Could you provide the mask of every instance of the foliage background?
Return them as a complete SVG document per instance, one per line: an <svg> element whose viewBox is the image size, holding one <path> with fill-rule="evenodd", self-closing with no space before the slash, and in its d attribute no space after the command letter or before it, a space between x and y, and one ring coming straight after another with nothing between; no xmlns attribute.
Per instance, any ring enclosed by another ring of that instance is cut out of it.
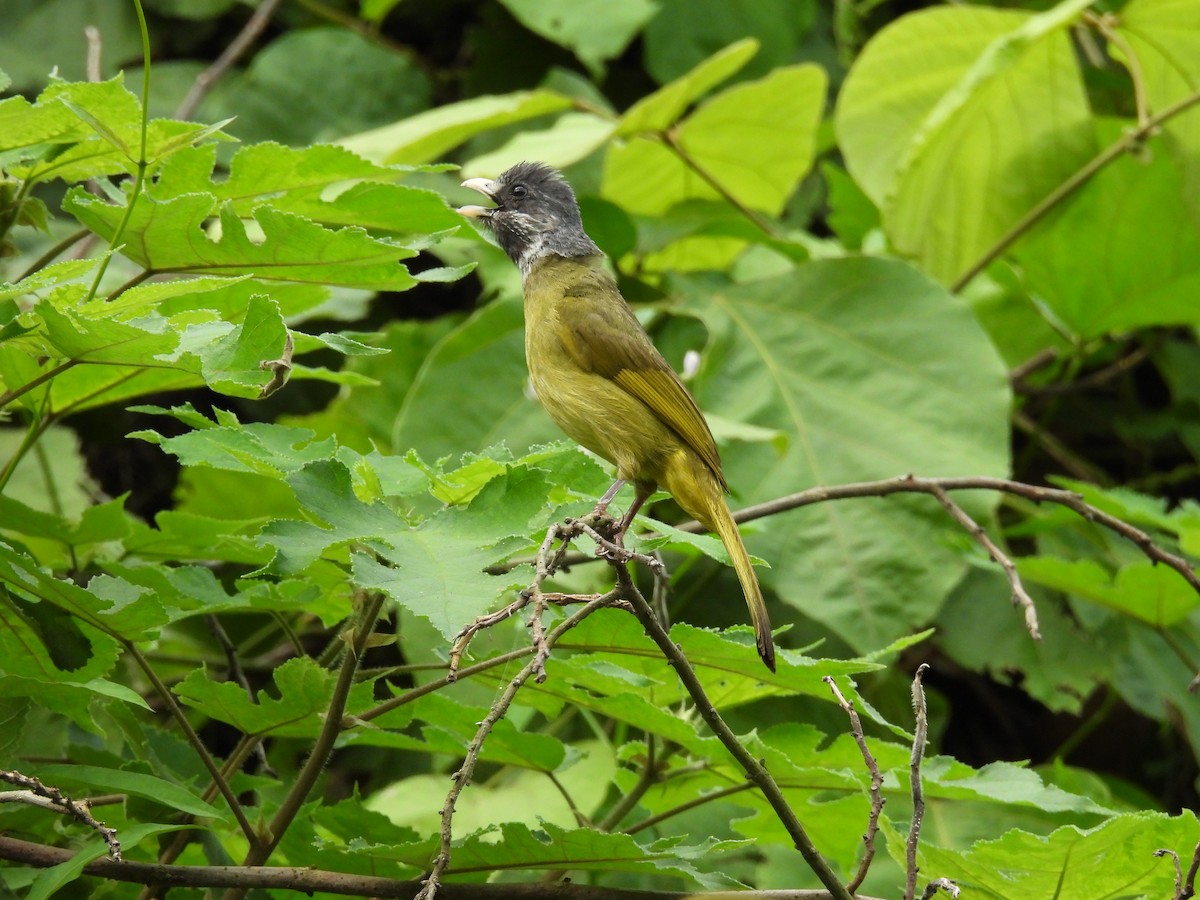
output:
<svg viewBox="0 0 1200 900"><path fill-rule="evenodd" d="M178 813L210 816L209 839L177 849L180 864L249 861L245 841L149 673L171 688L216 759L238 759L265 736L265 752L229 777L254 821L276 814L335 697L341 623L366 588L392 600L346 708L372 724L348 730L270 862L413 878L428 863L447 778L507 670L379 711L438 675L452 634L531 576L485 577L482 567L529 552L553 520L585 510L606 481L598 464L564 444L525 389L518 276L503 255L458 221L459 181L535 157L565 168L628 296L711 417L739 507L824 485L901 476L993 476L1070 486L1174 553L1200 554L1200 350L1200 114L1192 107L1153 129L1149 120L1200 92L1196 0L933 5L709 0L282 2L252 46L187 115L175 116L196 79L245 26L253 8L233 0L147 0L152 80L148 156L138 155L142 50L134 7L125 0L11 0L2 34L5 281L0 331L3 668L4 765L85 794L121 794L102 817L123 829L130 858L167 858ZM902 857L911 672L931 662L931 807L921 868L994 896L1036 893L1048 871L1066 896L1103 896L1118 873L1134 894L1170 891L1170 865L1148 851L1194 846L1200 711L1187 686L1200 668L1195 590L1123 539L1063 509L977 491L958 499L1014 556L1039 609L1044 640L1033 643L1010 607L1004 575L930 496L842 501L793 510L747 526L792 664L763 689L743 632L676 631L720 691L717 703L783 780L822 849L845 874L853 870L866 817L866 774L819 676L836 674L870 711L869 735L887 773L886 847ZM494 870L558 872L603 884L813 886L763 804L742 794L684 810L686 800L742 778L686 713L669 672L637 663L637 627L605 612L602 625L581 628L484 752L485 771L465 794L455 835L486 829L455 852L461 879ZM670 618L706 629L740 624L744 611L714 542L674 533L665 548L675 576ZM1 808L4 832L102 853L98 839L41 811ZM652 785L609 831L673 811L634 843L604 844L594 830L649 771ZM257 400L287 331L294 333L298 364L286 389ZM1123 151L1031 222L1021 218L1109 146ZM12 869L5 883L43 896L79 873ZM232 682L214 620L238 649L254 701ZM895 896L900 869L878 860L865 890ZM523 646L520 624L473 649L480 658ZM563 582L568 590L604 589L599 567L577 566ZM101 32L99 77L87 82L85 25ZM130 205L139 159L151 159L143 193ZM1087 852L1136 840L1122 861ZM82 225L101 239L66 243Z"/></svg>

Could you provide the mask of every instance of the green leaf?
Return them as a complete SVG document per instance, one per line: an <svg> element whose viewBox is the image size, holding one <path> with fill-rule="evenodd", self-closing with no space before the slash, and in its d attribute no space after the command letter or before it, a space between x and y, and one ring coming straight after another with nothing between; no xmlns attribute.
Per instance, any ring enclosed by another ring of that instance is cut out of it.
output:
<svg viewBox="0 0 1200 900"><path fill-rule="evenodd" d="M1116 28L1127 41L1134 54L1151 113L1161 113L1168 107L1200 91L1200 37L1195 26L1195 8L1191 0L1132 0L1121 9ZM1170 156L1182 173L1183 187L1181 195L1191 212L1194 227L1200 228L1200 125L1193 106L1191 111L1177 116L1162 126L1162 139L1149 144L1152 151L1159 146ZM1113 53L1120 58L1125 52L1113 43Z"/></svg>
<svg viewBox="0 0 1200 900"><path fill-rule="evenodd" d="M514 17L533 32L574 52L594 76L602 75L604 63L619 55L657 10L654 0L582 0L562 5L544 3L539 0L500 0Z"/></svg>
<svg viewBox="0 0 1200 900"><path fill-rule="evenodd" d="M1188 812L1176 817L1150 812L1124 815L1086 831L1069 825L1045 837L1014 830L996 840L982 841L964 852L921 844L917 853L920 870L931 875L949 872L962 890L998 900L1048 896L1086 900L1118 896L1163 896L1172 892L1175 872L1169 859L1154 855L1159 848L1172 848L1185 857L1200 836L1194 814ZM904 858L904 838L888 829L888 849L894 857Z"/></svg>
<svg viewBox="0 0 1200 900"><path fill-rule="evenodd" d="M1018 562L1018 569L1023 579L1120 611L1157 627L1164 628L1181 623L1200 603L1200 597L1177 571L1164 566L1157 566L1144 562L1122 566L1113 577L1092 559L1069 561L1054 557L1022 557Z"/></svg>
<svg viewBox="0 0 1200 900"><path fill-rule="evenodd" d="M383 127L351 136L340 141L341 145L368 159L383 163L423 163L437 158L477 134L496 128L566 109L571 105L570 99L555 92L540 90L502 95L489 95L442 106Z"/></svg>
<svg viewBox="0 0 1200 900"><path fill-rule="evenodd" d="M634 135L640 132L661 132L671 127L696 100L741 69L757 53L758 43L755 39L744 39L728 45L694 67L689 72L633 104L621 118L616 132L618 136Z"/></svg>
<svg viewBox="0 0 1200 900"><path fill-rule="evenodd" d="M270 695L264 689L251 699L244 688L234 681L214 682L203 669L196 669L175 687L175 692L185 704L216 720L230 724L247 735L314 736L321 728L321 715L329 708L335 681L334 674L306 657L286 661L272 672L275 689Z"/></svg>
<svg viewBox="0 0 1200 900"><path fill-rule="evenodd" d="M1200 323L1200 311L1193 299L1200 287L1200 220L1189 213L1183 172L1169 153L1150 150L1148 155L1125 154L1100 171L1037 226L1016 247L1013 253L1025 271L1030 288L1051 307L1055 316L1076 335L1085 339L1139 327ZM1101 121L1098 130L1100 142L1107 145L1119 139L1128 122ZM1103 253L1078 254L1080 247L1104 247Z"/></svg>
<svg viewBox="0 0 1200 900"><path fill-rule="evenodd" d="M262 233L253 236L246 225L227 204L217 209L211 195L187 194L160 202L147 195L137 198L124 235L122 253L143 267L154 272L231 275L256 274L278 280L332 284L375 290L403 291L418 283L398 261L416 255L412 249L369 236L363 229L349 227L334 232L302 217L264 206L256 209L252 221ZM112 238L125 210L102 201L78 189L71 190L63 207L107 240ZM212 237L205 224L212 215L219 215L220 236Z"/></svg>
<svg viewBox="0 0 1200 900"><path fill-rule="evenodd" d="M1068 0L1041 14L966 6L932 8L901 17L875 36L856 61L840 93L835 119L838 137L849 171L881 211L884 229L897 249L918 259L924 269L943 283L953 281L1024 214L1095 153L1088 107L1074 53L1064 32L1088 4L1085 0Z"/></svg>
<svg viewBox="0 0 1200 900"><path fill-rule="evenodd" d="M710 177L744 206L777 216L800 179L813 164L817 129L825 100L826 82L823 70L811 63L777 69L760 80L735 85L708 101L682 123L674 140L680 150L678 154L656 139L638 138L612 148L605 158L604 196L636 214L655 215L687 199L722 199L722 195L707 183Z"/></svg>
<svg viewBox="0 0 1200 900"><path fill-rule="evenodd" d="M245 70L240 66L217 81L200 110L207 119L238 117L232 132L245 141L278 140L297 146L330 140L417 114L429 106L432 92L431 78L410 54L400 53L351 28L310 23L308 27L284 29L258 52L250 55ZM388 90L364 90L363 85L387 85Z"/></svg>
<svg viewBox="0 0 1200 900"><path fill-rule="evenodd" d="M45 783L65 788L75 785L97 788L103 791L127 793L150 800L178 812L215 819L223 819L222 813L182 786L164 779L137 772L83 765L49 764L39 767L38 777Z"/></svg>
<svg viewBox="0 0 1200 900"><path fill-rule="evenodd" d="M1009 391L1004 367L968 308L914 270L898 262L874 259L843 259L808 263L789 275L737 286L707 279L678 280L682 310L697 315L710 330L710 347L694 389L702 408L788 435L785 451L759 443L725 448L725 472L742 505L821 485L905 475L1007 474ZM858 650L871 650L909 632L913 622L926 621L964 571L965 559L943 537L954 526L931 498L891 498L881 501L825 503L775 519L770 528L746 538L751 551L772 564L760 577L798 610L826 624ZM986 518L994 499L963 496L962 501L977 518Z"/></svg>

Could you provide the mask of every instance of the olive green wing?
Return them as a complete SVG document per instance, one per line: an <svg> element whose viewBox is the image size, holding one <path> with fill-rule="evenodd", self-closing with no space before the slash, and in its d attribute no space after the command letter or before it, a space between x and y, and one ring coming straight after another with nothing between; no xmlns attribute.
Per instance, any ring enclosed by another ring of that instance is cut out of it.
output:
<svg viewBox="0 0 1200 900"><path fill-rule="evenodd" d="M569 314L560 318L558 325L563 346L581 368L607 378L650 408L657 417L677 433L703 460L727 490L715 441L700 409L677 375L657 350L611 280L603 276L572 284L566 294L563 307Z"/></svg>

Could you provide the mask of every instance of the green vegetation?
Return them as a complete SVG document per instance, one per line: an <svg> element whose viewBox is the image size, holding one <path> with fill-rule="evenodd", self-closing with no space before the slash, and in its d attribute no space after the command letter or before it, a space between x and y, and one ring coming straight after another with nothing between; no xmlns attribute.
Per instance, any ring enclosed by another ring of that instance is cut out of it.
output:
<svg viewBox="0 0 1200 900"><path fill-rule="evenodd" d="M885 803L862 895L901 898L908 874L914 674L922 662L929 707L917 889L942 876L977 898L1180 897L1169 848L1187 870L1197 843L1200 633L1200 139L1200 0L945 5L904 12L881 0L403 0L263 2L257 11L234 0L14 0L0 30L0 715L0 776L17 796L0 805L0 885L22 896L135 896L169 870L84 866L114 851L128 861L169 866L173 897L214 890L411 897L449 840L442 891L545 880L652 891L822 887L778 812L789 805L837 880L850 882L863 859L873 780L832 685L859 711ZM585 534L552 579L531 564L550 528L589 511L613 473L560 436L526 389L519 275L452 207L479 199L457 185L527 158L564 168L636 311L710 417L737 508L757 509L744 529L780 633L777 676L759 663L739 588L717 539L692 533L662 497L628 545L666 560L669 590L635 565L636 585L670 611L671 635L697 676L690 690L629 609L554 605L552 591L591 599L613 589L615 573ZM700 689L779 788L764 792L711 729ZM459 660L457 634L526 592L531 605L480 630ZM548 633L544 672L531 648Z"/></svg>

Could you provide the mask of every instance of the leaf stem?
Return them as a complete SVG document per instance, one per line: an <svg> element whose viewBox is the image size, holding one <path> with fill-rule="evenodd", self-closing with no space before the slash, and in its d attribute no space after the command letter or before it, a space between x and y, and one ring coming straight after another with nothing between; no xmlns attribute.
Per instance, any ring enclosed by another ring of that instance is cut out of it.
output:
<svg viewBox="0 0 1200 900"><path fill-rule="evenodd" d="M244 835L253 848L259 843L259 838L232 789L203 742L193 728L173 695L131 639L117 637L142 671L151 682L170 713L182 730L186 739L198 756L229 807Z"/></svg>
<svg viewBox="0 0 1200 900"><path fill-rule="evenodd" d="M1077 170L1030 210L1000 238L974 263L950 284L950 290L957 293L961 291L978 275L1022 237L1050 211L1109 164L1158 130L1164 123L1200 103L1200 90L1171 105L1128 132Z"/></svg>

